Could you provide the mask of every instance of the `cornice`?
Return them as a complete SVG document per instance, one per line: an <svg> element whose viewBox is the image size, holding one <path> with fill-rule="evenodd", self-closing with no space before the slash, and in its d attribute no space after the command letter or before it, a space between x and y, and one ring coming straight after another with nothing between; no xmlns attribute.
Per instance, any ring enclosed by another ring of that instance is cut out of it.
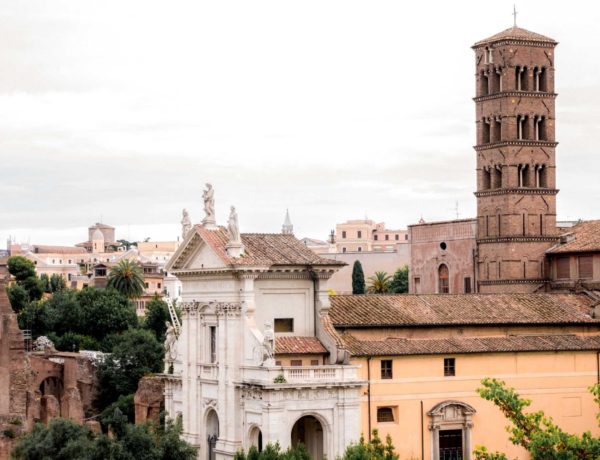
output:
<svg viewBox="0 0 600 460"><path fill-rule="evenodd" d="M550 282L548 279L537 278L539 279L510 279L488 280L479 280L479 285L506 285L529 284L546 284Z"/></svg>
<svg viewBox="0 0 600 460"><path fill-rule="evenodd" d="M555 243L559 241L559 237L555 236L502 236L498 237L476 238L477 245L478 244L510 243L513 242L523 243L536 242L550 242Z"/></svg>
<svg viewBox="0 0 600 460"><path fill-rule="evenodd" d="M509 188L493 189L474 192L474 195L479 198L480 197L494 196L505 195L557 195L560 189L540 188L529 188L519 187L517 188Z"/></svg>
<svg viewBox="0 0 600 460"><path fill-rule="evenodd" d="M510 141L502 141L493 143L481 144L472 147L477 151L491 149L495 148L512 146L521 147L548 147L552 148L557 146L559 142L553 141L547 141L525 140L512 140Z"/></svg>
<svg viewBox="0 0 600 460"><path fill-rule="evenodd" d="M473 98L473 101L478 102L497 99L507 97L521 97L548 98L555 99L558 94L556 93L539 92L527 91L504 91L496 93L482 96L477 96Z"/></svg>
<svg viewBox="0 0 600 460"><path fill-rule="evenodd" d="M550 42L523 39L507 38L504 39L496 40L497 41L492 40L484 42L481 42L471 47L474 50L480 49L493 44L494 46L511 45L530 46L548 48L555 48L559 43L554 41Z"/></svg>

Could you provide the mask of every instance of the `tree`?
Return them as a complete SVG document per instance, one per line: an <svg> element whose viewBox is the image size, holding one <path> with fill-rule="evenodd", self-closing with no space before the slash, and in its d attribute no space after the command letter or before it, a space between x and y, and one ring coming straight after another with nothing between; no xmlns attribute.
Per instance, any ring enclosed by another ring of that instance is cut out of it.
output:
<svg viewBox="0 0 600 460"><path fill-rule="evenodd" d="M365 282L364 273L360 261L356 260L353 265L352 278L352 293L356 295L357 294L365 294Z"/></svg>
<svg viewBox="0 0 600 460"><path fill-rule="evenodd" d="M379 271L369 278L369 283L368 292L371 294L381 294L388 293L390 289L391 276L390 276L385 272Z"/></svg>
<svg viewBox="0 0 600 460"><path fill-rule="evenodd" d="M524 447L531 455L534 460L590 460L600 458L600 438L596 438L588 431L579 436L567 433L555 424L551 417L546 416L542 410L525 414L524 409L530 405L531 401L520 397L513 388L506 388L505 382L487 378L482 381L483 387L478 389L478 393L485 399L494 403L512 424L506 429L510 434L510 441L514 444ZM507 460L506 454L497 452L491 453L484 447L478 446L474 452L476 460ZM600 384L595 384L590 390L594 396L595 403L600 405Z"/></svg>
<svg viewBox="0 0 600 460"><path fill-rule="evenodd" d="M268 443L260 453L255 445L251 446L247 453L243 450L239 450L234 456L234 460L311 460L311 457L306 448L302 443L295 446L290 447L286 450L282 452L280 444L277 442L275 443Z"/></svg>
<svg viewBox="0 0 600 460"><path fill-rule="evenodd" d="M395 272L392 280L390 284L390 293L408 293L408 282L409 270L407 265L400 268Z"/></svg>
<svg viewBox="0 0 600 460"><path fill-rule="evenodd" d="M132 329L121 334L115 341L111 354L106 357L103 363L99 365L97 373L98 384L97 407L103 409L123 395L129 395L135 393L140 378L147 374L163 371L164 350L163 345L157 341L153 333L149 331L140 329Z"/></svg>
<svg viewBox="0 0 600 460"><path fill-rule="evenodd" d="M47 274L43 273L40 276L40 281L45 293L51 293L52 291L51 292L50 280Z"/></svg>
<svg viewBox="0 0 600 460"><path fill-rule="evenodd" d="M58 274L52 274L49 281L50 287L51 292L54 293L62 290L66 288L66 283L64 277Z"/></svg>
<svg viewBox="0 0 600 460"><path fill-rule="evenodd" d="M17 460L69 460L73 459L84 460L139 460L194 460L198 457L196 450L181 439L182 428L180 420L160 426L152 424L135 425L127 422L127 418L116 409L112 425L114 436L110 437L103 434L96 435L88 428L66 419L57 418L50 421L47 427L42 424L36 424L31 432L21 438L13 451L13 457Z"/></svg>
<svg viewBox="0 0 600 460"><path fill-rule="evenodd" d="M171 321L167 303L156 296L146 305L146 313L144 321L144 328L150 330L154 333L157 340L162 343L165 341L166 326L166 322Z"/></svg>
<svg viewBox="0 0 600 460"><path fill-rule="evenodd" d="M13 309L18 314L29 302L41 299L44 292L44 283L36 276L35 265L28 259L22 256L13 256L8 259L7 263L9 272L15 279L15 284L7 289L7 293Z"/></svg>
<svg viewBox="0 0 600 460"><path fill-rule="evenodd" d="M395 452L395 447L393 446L391 437L388 433L386 437L386 442L384 445L379 437L377 429L373 429L371 438L367 443L362 435L358 443L349 445L346 450L341 460L398 460L399 456Z"/></svg>
<svg viewBox="0 0 600 460"><path fill-rule="evenodd" d="M88 335L101 341L110 333L125 331L131 327L137 327L138 321L134 304L115 289L106 289L86 288L77 292L77 297L81 310L81 323L80 330L72 330L84 335Z"/></svg>
<svg viewBox="0 0 600 460"><path fill-rule="evenodd" d="M127 259L123 259L114 267L111 270L108 277L108 287L112 287L128 298L131 299L139 297L142 295L144 288L144 279L142 269L138 263Z"/></svg>

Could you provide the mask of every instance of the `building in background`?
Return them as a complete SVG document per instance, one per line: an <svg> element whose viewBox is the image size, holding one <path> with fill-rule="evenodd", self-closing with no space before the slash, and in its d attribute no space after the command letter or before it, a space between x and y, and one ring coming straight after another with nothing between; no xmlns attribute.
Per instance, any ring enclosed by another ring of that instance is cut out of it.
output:
<svg viewBox="0 0 600 460"><path fill-rule="evenodd" d="M394 251L397 244L408 244L409 238L407 230L391 230L385 228L385 223L376 223L371 220L363 219L365 220L349 220L344 223L336 224L335 239L336 248L339 253L351 252Z"/></svg>

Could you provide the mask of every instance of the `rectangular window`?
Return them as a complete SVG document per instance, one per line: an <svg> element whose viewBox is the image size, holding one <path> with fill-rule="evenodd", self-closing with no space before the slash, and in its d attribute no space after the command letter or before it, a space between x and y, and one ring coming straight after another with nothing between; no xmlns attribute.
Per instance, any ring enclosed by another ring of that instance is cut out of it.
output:
<svg viewBox="0 0 600 460"><path fill-rule="evenodd" d="M211 326L209 327L210 335L210 362L212 363L216 363L217 361L217 353L216 332L216 326Z"/></svg>
<svg viewBox="0 0 600 460"><path fill-rule="evenodd" d="M397 233L395 236L395 240L398 241L399 240L399 236Z"/></svg>
<svg viewBox="0 0 600 460"><path fill-rule="evenodd" d="M420 277L415 277L414 280L414 286L415 294L420 294Z"/></svg>
<svg viewBox="0 0 600 460"><path fill-rule="evenodd" d="M566 256L567 257L560 257L556 259L557 273L557 279L570 279L570 257Z"/></svg>
<svg viewBox="0 0 600 460"><path fill-rule="evenodd" d="M291 360L290 363L291 366L302 366L302 360Z"/></svg>
<svg viewBox="0 0 600 460"><path fill-rule="evenodd" d="M455 376L455 358L444 358L444 376Z"/></svg>
<svg viewBox="0 0 600 460"><path fill-rule="evenodd" d="M391 360L381 360L381 379L392 379L393 377L392 365L393 361Z"/></svg>
<svg viewBox="0 0 600 460"><path fill-rule="evenodd" d="M161 283L157 283L157 288L160 289L161 289Z"/></svg>
<svg viewBox="0 0 600 460"><path fill-rule="evenodd" d="M378 239L378 235L374 235L374 241L377 241Z"/></svg>
<svg viewBox="0 0 600 460"><path fill-rule="evenodd" d="M147 282L145 282L144 285L146 289L149 288L149 283Z"/></svg>
<svg viewBox="0 0 600 460"><path fill-rule="evenodd" d="M377 410L377 423L393 422L395 421L394 416L394 411L392 407L378 407Z"/></svg>
<svg viewBox="0 0 600 460"><path fill-rule="evenodd" d="M589 255L590 256L579 256L578 258L579 274L579 278L585 279L589 279L593 278L593 256Z"/></svg>
<svg viewBox="0 0 600 460"><path fill-rule="evenodd" d="M405 238L403 239L408 240L408 234L405 234Z"/></svg>
<svg viewBox="0 0 600 460"><path fill-rule="evenodd" d="M389 236L387 233L385 236L385 240L388 241L389 240Z"/></svg>
<svg viewBox="0 0 600 460"><path fill-rule="evenodd" d="M362 232L360 231L357 232L357 237L360 238L362 238Z"/></svg>
<svg viewBox="0 0 600 460"><path fill-rule="evenodd" d="M344 238L345 240L346 236L346 231L342 231L342 238Z"/></svg>
<svg viewBox="0 0 600 460"><path fill-rule="evenodd" d="M318 359L313 359L312 361L311 359L310 365L313 366L318 366L320 364Z"/></svg>
<svg viewBox="0 0 600 460"><path fill-rule="evenodd" d="M294 322L293 318L275 318L274 321L274 332L278 333L293 332L294 330Z"/></svg>
<svg viewBox="0 0 600 460"><path fill-rule="evenodd" d="M281 366L282 364L283 363L279 360L276 360L275 363L276 366Z"/></svg>
<svg viewBox="0 0 600 460"><path fill-rule="evenodd" d="M464 292L466 293L470 293L472 292L471 287L471 278L469 277L465 277L464 280Z"/></svg>

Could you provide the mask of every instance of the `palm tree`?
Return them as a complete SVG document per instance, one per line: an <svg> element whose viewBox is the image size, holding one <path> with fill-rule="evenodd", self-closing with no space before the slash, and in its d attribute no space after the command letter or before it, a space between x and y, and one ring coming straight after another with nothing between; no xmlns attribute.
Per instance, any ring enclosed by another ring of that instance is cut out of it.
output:
<svg viewBox="0 0 600 460"><path fill-rule="evenodd" d="M145 284L142 269L137 263L127 259L122 259L116 266L112 268L108 277L108 287L114 288L129 299L140 297L143 292Z"/></svg>
<svg viewBox="0 0 600 460"><path fill-rule="evenodd" d="M368 292L372 294L380 294L389 293L390 285L392 277L383 271L379 271L369 278Z"/></svg>

